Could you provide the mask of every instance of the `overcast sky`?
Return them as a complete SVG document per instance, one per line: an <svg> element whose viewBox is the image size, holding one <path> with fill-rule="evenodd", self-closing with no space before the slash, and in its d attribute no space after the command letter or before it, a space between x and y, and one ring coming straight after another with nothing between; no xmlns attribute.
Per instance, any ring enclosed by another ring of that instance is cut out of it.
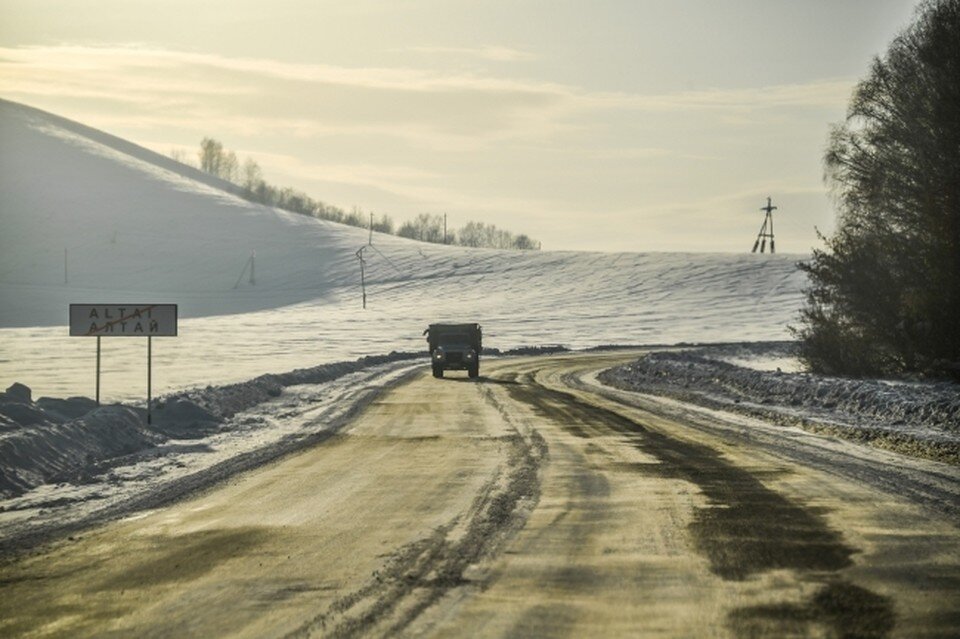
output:
<svg viewBox="0 0 960 639"><path fill-rule="evenodd" d="M750 250L764 216L758 209L773 197L778 250L804 253L816 244L814 228L833 229L834 209L822 179L822 157L831 123L842 121L853 86L912 17L915 3L907 0L641 0L627 1L275 0L0 0L0 96L80 121L165 153L179 147L194 152L203 136L215 137L240 155L256 159L270 184L296 187L330 204L389 214L398 222L422 212L447 214L454 229L469 220L484 221L541 240L545 249L624 251L675 250L742 252Z"/></svg>

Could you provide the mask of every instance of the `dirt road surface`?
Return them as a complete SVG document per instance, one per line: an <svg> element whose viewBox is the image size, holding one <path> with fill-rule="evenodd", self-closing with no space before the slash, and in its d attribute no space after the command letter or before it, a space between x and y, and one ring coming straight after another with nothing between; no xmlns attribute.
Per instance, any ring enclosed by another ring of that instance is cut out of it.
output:
<svg viewBox="0 0 960 639"><path fill-rule="evenodd" d="M960 635L960 477L955 467L914 460L810 434L598 386L595 373L637 355L623 352L486 361L478 381L454 374L434 380L428 370L383 394L337 434L311 448L236 477L168 507L138 513L34 550L0 566L0 636L185 637L435 636L440 637L955 637Z"/></svg>

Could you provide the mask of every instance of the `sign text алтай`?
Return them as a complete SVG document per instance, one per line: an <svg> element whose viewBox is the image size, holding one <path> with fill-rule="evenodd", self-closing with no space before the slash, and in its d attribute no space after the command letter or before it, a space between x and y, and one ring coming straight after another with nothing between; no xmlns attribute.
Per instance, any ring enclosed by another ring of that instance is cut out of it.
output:
<svg viewBox="0 0 960 639"><path fill-rule="evenodd" d="M113 337L125 336L130 337L177 336L177 304L71 304L69 309L70 329L70 336Z"/></svg>

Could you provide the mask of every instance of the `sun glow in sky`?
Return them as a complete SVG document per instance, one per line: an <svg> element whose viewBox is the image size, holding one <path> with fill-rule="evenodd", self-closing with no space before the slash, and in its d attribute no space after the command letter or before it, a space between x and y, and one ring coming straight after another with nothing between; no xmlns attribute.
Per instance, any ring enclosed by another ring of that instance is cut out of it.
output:
<svg viewBox="0 0 960 639"><path fill-rule="evenodd" d="M330 204L388 214L398 222L421 213L447 213L454 229L469 220L484 221L541 240L545 249L624 251L675 250L748 252L761 225L767 195L774 199L778 249L783 252L805 252L817 243L814 228L833 229L833 206L822 178L822 158L831 123L842 121L853 85L912 17L915 2L903 0L638 0L457 2L448 0L257 1L245 0L0 0L0 96L56 113L163 152L196 149L202 136L216 137L240 156L256 159L270 184L295 187Z"/></svg>

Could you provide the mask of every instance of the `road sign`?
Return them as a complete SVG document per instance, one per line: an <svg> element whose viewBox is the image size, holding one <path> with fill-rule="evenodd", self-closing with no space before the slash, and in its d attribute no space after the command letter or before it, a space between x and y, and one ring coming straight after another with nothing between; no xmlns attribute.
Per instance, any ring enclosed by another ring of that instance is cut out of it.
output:
<svg viewBox="0 0 960 639"><path fill-rule="evenodd" d="M97 338L96 399L98 406L100 402L100 383L101 337L147 337L147 424L152 422L152 337L170 337L177 336L177 314L178 308L176 304L69 304L69 336L88 336Z"/></svg>
<svg viewBox="0 0 960 639"><path fill-rule="evenodd" d="M121 337L150 337L177 336L177 313L178 309L176 304L70 304L70 336Z"/></svg>

